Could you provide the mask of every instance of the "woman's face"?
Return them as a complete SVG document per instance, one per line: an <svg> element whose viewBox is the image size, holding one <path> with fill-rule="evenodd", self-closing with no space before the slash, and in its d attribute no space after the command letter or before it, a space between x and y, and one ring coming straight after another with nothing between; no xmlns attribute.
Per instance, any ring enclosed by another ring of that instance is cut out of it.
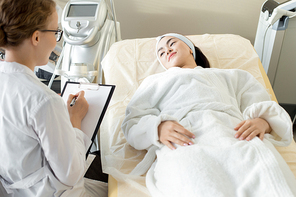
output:
<svg viewBox="0 0 296 197"><path fill-rule="evenodd" d="M56 45L56 41L55 32L41 32L41 41L40 45L42 49L40 51L40 55L39 53L40 60L38 61L38 65L45 65L48 63L51 52L53 51ZM47 30L57 30L58 28L58 15L56 11L54 11L49 17L47 21L47 24L45 28Z"/></svg>
<svg viewBox="0 0 296 197"><path fill-rule="evenodd" d="M175 37L167 36L168 37L163 37L160 41L157 47L157 54L163 66L167 68L167 69L173 67L180 67L180 68L188 66L190 61L192 62L192 59L194 62L194 58L192 54L193 53L189 46L179 39Z"/></svg>

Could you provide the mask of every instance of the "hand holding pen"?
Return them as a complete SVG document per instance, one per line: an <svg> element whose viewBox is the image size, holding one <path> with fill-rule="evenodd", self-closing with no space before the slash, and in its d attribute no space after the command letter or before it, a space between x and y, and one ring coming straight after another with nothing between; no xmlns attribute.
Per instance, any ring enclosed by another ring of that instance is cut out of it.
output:
<svg viewBox="0 0 296 197"><path fill-rule="evenodd" d="M74 95L70 94L67 101L67 106L70 117L71 122L73 126L74 127L80 129L81 129L81 122L85 116L88 110L89 105L88 104L84 96L85 92L83 91L81 91Z"/></svg>
<svg viewBox="0 0 296 197"><path fill-rule="evenodd" d="M72 100L71 99L70 107L71 107L75 104L77 97L74 96Z"/></svg>

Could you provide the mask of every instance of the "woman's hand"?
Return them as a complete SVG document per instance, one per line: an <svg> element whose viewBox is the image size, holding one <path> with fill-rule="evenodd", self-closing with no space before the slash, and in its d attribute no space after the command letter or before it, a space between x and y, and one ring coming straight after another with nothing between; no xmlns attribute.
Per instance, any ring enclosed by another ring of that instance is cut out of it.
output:
<svg viewBox="0 0 296 197"><path fill-rule="evenodd" d="M245 139L248 141L252 139L256 136L258 136L262 141L265 133L269 133L271 132L271 128L268 122L265 120L261 118L254 118L256 119L245 120L239 123L239 124L233 129L237 131L235 135L235 137L241 139L239 140L243 140Z"/></svg>
<svg viewBox="0 0 296 197"><path fill-rule="evenodd" d="M167 146L172 150L177 149L173 146L172 142L173 143L183 146L191 145L194 143L188 138L195 138L194 134L187 130L181 125L178 123L174 121L163 121L158 127L158 134L160 142Z"/></svg>
<svg viewBox="0 0 296 197"><path fill-rule="evenodd" d="M80 91L75 95L70 94L67 101L67 106L70 117L71 122L73 127L80 129L81 129L81 122L85 116L88 110L89 105L88 104L84 96L84 91ZM74 105L72 106L70 106L70 104L73 98L75 98L76 96L76 101Z"/></svg>

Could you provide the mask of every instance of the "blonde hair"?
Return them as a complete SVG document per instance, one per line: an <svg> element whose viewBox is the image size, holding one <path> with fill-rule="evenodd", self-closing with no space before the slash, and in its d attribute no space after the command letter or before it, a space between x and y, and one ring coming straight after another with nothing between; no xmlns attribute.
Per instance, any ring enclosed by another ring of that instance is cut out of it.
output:
<svg viewBox="0 0 296 197"><path fill-rule="evenodd" d="M24 40L32 36L35 31L46 27L48 17L54 12L56 4L53 0L0 0L0 47L17 46L21 44Z"/></svg>

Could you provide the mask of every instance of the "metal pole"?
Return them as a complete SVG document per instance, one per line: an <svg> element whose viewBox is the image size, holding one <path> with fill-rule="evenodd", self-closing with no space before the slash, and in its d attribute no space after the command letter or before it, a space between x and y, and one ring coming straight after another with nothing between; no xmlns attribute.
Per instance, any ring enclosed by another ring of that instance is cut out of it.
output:
<svg viewBox="0 0 296 197"><path fill-rule="evenodd" d="M117 21L116 18L115 13L115 9L113 0L110 0L110 2L113 18L114 24L116 37L116 41L118 41L117 27L116 22Z"/></svg>
<svg viewBox="0 0 296 197"><path fill-rule="evenodd" d="M65 43L64 41L62 48L63 47L59 58L56 66L55 70L60 68L61 62L63 58L64 53L64 49ZM57 74L53 73L48 85L49 88L51 88L53 82L56 75Z"/></svg>

